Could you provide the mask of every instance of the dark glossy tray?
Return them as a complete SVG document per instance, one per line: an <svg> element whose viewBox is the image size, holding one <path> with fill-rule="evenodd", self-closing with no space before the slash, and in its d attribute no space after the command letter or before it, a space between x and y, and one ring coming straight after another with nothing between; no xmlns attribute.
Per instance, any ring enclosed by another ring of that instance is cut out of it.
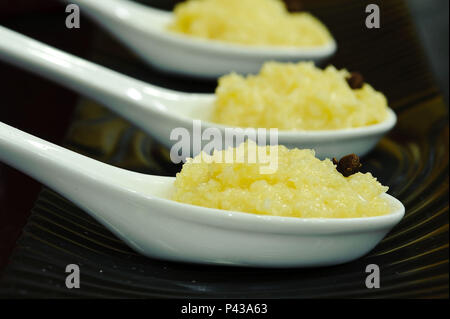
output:
<svg viewBox="0 0 450 319"><path fill-rule="evenodd" d="M382 10L382 27L377 30L364 28L366 2L358 0L305 1L305 8L310 10L329 26L339 44L339 52L330 62L337 66L360 71L373 86L386 94L399 119L398 125L364 160L364 170L370 171L383 183L390 187L389 193L400 199L406 207L406 216L396 228L368 255L354 262L334 267L307 269L257 269L202 266L153 260L136 254L84 212L51 190L44 188L36 203L31 216L0 284L0 297L125 297L130 298L153 297L264 298L337 297L421 297L448 298L448 155L448 111L432 79L404 2L395 0L379 2ZM168 152L139 130L95 103L82 98L67 136L65 146L92 157L111 164L144 173L174 175L180 168L168 162ZM168 76L146 67L99 29L92 60L157 85L185 91L213 92L215 82L202 82ZM81 271L81 288L68 290L65 285L65 266L72 263L79 264ZM381 271L381 289L367 289L365 285L365 267L369 264L378 264Z"/></svg>

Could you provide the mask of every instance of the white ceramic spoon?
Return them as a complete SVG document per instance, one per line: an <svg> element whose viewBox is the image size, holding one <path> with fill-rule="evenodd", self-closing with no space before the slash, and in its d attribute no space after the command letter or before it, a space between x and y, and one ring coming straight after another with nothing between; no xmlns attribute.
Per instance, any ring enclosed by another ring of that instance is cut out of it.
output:
<svg viewBox="0 0 450 319"><path fill-rule="evenodd" d="M0 26L0 59L39 74L60 84L70 88L99 102L143 129L168 148L172 147L178 140L170 140L170 134L176 128L185 128L189 131L190 137L194 136L193 127L193 119L202 119L202 131L209 127L220 128L221 136L225 136L225 126L209 122L214 106L215 94L201 94L183 93L154 86L132 78L58 50L42 43ZM389 116L384 122L374 125L358 128L323 131L278 131L278 143L290 147L315 149L317 157L323 158L341 157L350 153L354 153L360 156L364 155L374 147L382 136L388 132L396 123L396 114L389 109ZM238 135L244 135L244 133L234 132ZM204 145L209 141L202 140ZM196 154L189 152L191 156Z"/></svg>
<svg viewBox="0 0 450 319"><path fill-rule="evenodd" d="M173 18L172 13L156 9L130 1L122 0L71 0L70 3L79 4L82 14L86 13L112 33L145 61L158 68L174 73L179 73L199 77L215 78L221 75L234 71L241 73L256 73L264 62L269 60L284 61L296 61L305 60L319 62L332 55L336 50L336 44L334 40L322 47L278 47L274 46L256 47L240 45L191 37L167 31L166 27Z"/></svg>
<svg viewBox="0 0 450 319"><path fill-rule="evenodd" d="M384 195L392 207L392 213L378 217L343 219L307 219L258 215L207 208L179 203L169 199L173 190L174 178L140 174L111 166L78 154L30 135L0 122L0 160L26 173L57 191L82 208L138 252L147 256L177 261L213 264L267 267L306 267L339 264L355 259L369 252L404 215L404 207L399 201L389 195Z"/></svg>

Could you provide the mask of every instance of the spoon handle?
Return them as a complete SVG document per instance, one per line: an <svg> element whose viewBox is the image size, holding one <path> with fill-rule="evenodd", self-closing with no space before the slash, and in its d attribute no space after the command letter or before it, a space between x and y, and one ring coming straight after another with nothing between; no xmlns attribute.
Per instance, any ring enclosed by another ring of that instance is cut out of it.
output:
<svg viewBox="0 0 450 319"><path fill-rule="evenodd" d="M27 37L19 33L0 26L0 60L13 64L21 68L26 69L93 99L133 122L143 117L157 117L161 112L162 101L172 98L173 91L157 87L135 79L88 61L82 59Z"/></svg>
<svg viewBox="0 0 450 319"><path fill-rule="evenodd" d="M56 190L70 199L83 193L88 194L95 190L101 189L113 182L112 178L117 178L117 175L123 175L126 171L100 162L61 147L26 133L0 122L0 160L13 167Z"/></svg>
<svg viewBox="0 0 450 319"><path fill-rule="evenodd" d="M64 0L65 2L79 5L81 9L88 12L92 18L104 23L106 21L100 21L105 18L114 20L119 23L123 19L127 20L131 17L140 21L145 21L144 28L151 28L155 25L160 25L154 22L167 21L172 14L173 13L154 8L150 6L141 4L134 1L124 0L110 0L106 1L92 0Z"/></svg>

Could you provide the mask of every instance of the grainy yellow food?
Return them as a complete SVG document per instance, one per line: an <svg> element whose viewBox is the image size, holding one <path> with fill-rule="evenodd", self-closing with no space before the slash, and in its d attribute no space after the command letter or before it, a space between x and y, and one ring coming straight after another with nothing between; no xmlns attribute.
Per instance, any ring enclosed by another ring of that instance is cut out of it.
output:
<svg viewBox="0 0 450 319"><path fill-rule="evenodd" d="M174 10L175 20L168 26L169 30L198 37L248 45L306 46L319 46L329 43L332 38L326 27L317 19L307 12L289 13L282 1L278 0L190 0L177 5Z"/></svg>
<svg viewBox="0 0 450 319"><path fill-rule="evenodd" d="M234 73L221 77L216 92L216 100L212 120L217 123L241 127L277 128L284 130L328 130L361 127L378 123L384 121L388 114L387 100L383 94L373 89L369 84L365 83L361 89L351 89L346 80L349 74L347 70L338 70L332 65L323 70L316 67L311 62L289 63L267 62L262 68L259 74L245 77Z"/></svg>
<svg viewBox="0 0 450 319"><path fill-rule="evenodd" d="M334 164L328 159L322 161L314 156L314 151L310 150L288 149L283 146L266 146L264 152L269 153L276 147L278 151L278 168L273 174L260 174L260 162L226 163L211 162L211 158L203 153L201 160L197 158L188 160L183 166L181 172L177 174L173 199L177 201L200 206L258 214L307 218L348 218L378 216L390 213L390 206L386 199L379 196L387 191L388 187L383 186L369 173L356 173L346 178L337 171ZM215 156L224 157L226 152L233 154L237 149L229 149L225 151L216 152ZM239 145L247 155L248 142Z"/></svg>

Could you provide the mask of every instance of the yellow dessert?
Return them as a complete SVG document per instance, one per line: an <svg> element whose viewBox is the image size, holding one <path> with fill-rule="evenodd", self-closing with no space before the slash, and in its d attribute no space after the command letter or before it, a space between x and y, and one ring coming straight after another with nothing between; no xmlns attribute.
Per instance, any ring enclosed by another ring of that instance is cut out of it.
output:
<svg viewBox="0 0 450 319"><path fill-rule="evenodd" d="M361 127L382 122L386 119L388 112L387 100L383 94L373 89L367 82L359 89L352 89L347 82L349 73L346 69L338 70L332 65L323 70L316 67L311 62L287 63L268 62L264 65L258 75L250 75L246 77L233 73L220 78L216 93L216 101L212 121L218 123L240 127L278 128L284 130L329 130Z"/></svg>
<svg viewBox="0 0 450 319"><path fill-rule="evenodd" d="M180 202L207 207L258 214L306 218L345 218L368 217L382 215L390 213L389 203L381 195L387 191L388 187L383 186L369 173L356 173L348 177L344 176L336 170L336 166L328 159L322 161L315 157L313 150L288 149L283 146L256 146L252 141L241 144L237 149L229 149L225 151L215 151L212 157L203 153L185 163L180 173L177 174L173 199ZM239 150L248 159L249 144L266 154L273 151L277 151L277 168L272 174L262 174L260 169L261 161L252 162L245 160L241 162L237 161ZM232 163L224 163L227 154L236 160Z"/></svg>
<svg viewBox="0 0 450 319"><path fill-rule="evenodd" d="M330 42L332 38L326 27L317 19L307 12L292 13L288 12L283 2L279 0L190 0L177 5L174 10L175 20L168 26L169 30L192 36L229 42L247 45L305 46L321 46Z"/></svg>

